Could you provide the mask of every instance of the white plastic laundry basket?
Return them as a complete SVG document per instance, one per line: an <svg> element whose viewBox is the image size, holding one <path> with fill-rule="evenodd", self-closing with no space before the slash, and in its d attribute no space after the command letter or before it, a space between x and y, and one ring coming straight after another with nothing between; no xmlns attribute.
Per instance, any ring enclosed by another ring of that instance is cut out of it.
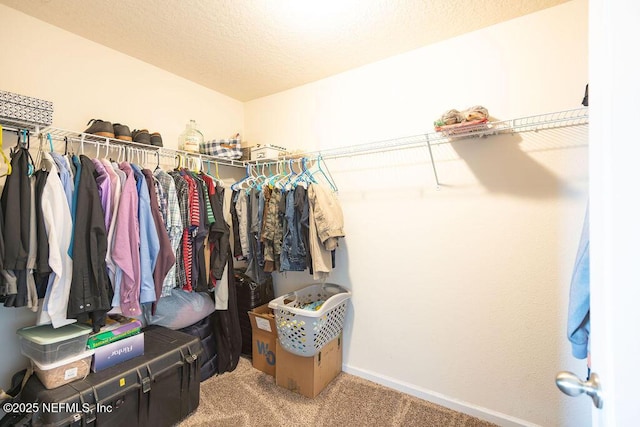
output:
<svg viewBox="0 0 640 427"><path fill-rule="evenodd" d="M292 353L302 356L314 356L322 347L340 334L343 328L346 311L347 300L351 297L350 291L338 285L326 283L308 286L302 289L282 296L271 301L268 306L274 310L279 341L283 348ZM306 305L320 301L325 301L316 311L302 308Z"/></svg>

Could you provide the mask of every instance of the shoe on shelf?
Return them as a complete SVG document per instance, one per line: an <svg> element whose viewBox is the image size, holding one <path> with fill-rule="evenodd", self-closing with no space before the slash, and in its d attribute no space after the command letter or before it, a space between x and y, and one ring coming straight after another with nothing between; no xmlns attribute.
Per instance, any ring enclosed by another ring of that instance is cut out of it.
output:
<svg viewBox="0 0 640 427"><path fill-rule="evenodd" d="M163 144L161 134L157 132L155 132L150 135L150 139L151 145L159 147L163 147Z"/></svg>
<svg viewBox="0 0 640 427"><path fill-rule="evenodd" d="M104 137L113 138L115 137L114 128L111 122L105 121L98 119L91 119L87 125L91 125L84 132L84 133L102 136Z"/></svg>
<svg viewBox="0 0 640 427"><path fill-rule="evenodd" d="M137 142L135 143L150 145L151 143L150 136L148 130L144 129L140 130L138 130L137 129L132 132L132 136L133 142Z"/></svg>
<svg viewBox="0 0 640 427"><path fill-rule="evenodd" d="M113 125L115 137L117 139L127 141L132 141L132 135L130 130L128 126L126 125L120 124L118 123L114 123Z"/></svg>

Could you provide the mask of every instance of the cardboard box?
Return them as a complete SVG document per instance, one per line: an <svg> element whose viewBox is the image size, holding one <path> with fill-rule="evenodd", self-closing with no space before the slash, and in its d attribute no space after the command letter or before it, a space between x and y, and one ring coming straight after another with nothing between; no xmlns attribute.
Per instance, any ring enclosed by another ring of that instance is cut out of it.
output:
<svg viewBox="0 0 640 427"><path fill-rule="evenodd" d="M95 349L92 366L92 372L98 372L107 368L144 354L144 331L139 334L110 343Z"/></svg>
<svg viewBox="0 0 640 427"><path fill-rule="evenodd" d="M311 398L316 397L342 370L342 335L340 335L323 347L318 354L312 357L299 356L284 350L276 339L276 358L277 362L276 371L276 384L290 390Z"/></svg>
<svg viewBox="0 0 640 427"><path fill-rule="evenodd" d="M253 367L270 375L275 376L276 370L276 350L277 332L275 324L275 318L272 309L268 308L268 303L263 305L259 306L248 312L251 324L252 332L252 357Z"/></svg>

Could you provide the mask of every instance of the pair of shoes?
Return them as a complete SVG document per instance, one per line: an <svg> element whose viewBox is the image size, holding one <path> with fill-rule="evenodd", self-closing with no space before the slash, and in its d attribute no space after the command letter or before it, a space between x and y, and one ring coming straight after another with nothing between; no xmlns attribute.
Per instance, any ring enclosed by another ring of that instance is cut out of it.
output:
<svg viewBox="0 0 640 427"><path fill-rule="evenodd" d="M89 134L97 135L109 138L115 138L114 128L111 122L105 121L98 119L92 119L86 124L91 126L83 132Z"/></svg>
<svg viewBox="0 0 640 427"><path fill-rule="evenodd" d="M102 136L109 138L114 138L127 141L132 141L131 133L128 126L117 123L113 124L110 122L97 119L91 119L87 125L91 125L84 132L84 133Z"/></svg>
<svg viewBox="0 0 640 427"><path fill-rule="evenodd" d="M115 138L118 139L128 141L132 141L132 137L131 132L128 126L126 125L121 124L117 123L114 123L113 127L114 127Z"/></svg>
<svg viewBox="0 0 640 427"><path fill-rule="evenodd" d="M158 147L163 147L162 138L159 132L155 132L150 134L148 130L144 129L138 130L137 129L132 132L133 141L141 144L150 145Z"/></svg>

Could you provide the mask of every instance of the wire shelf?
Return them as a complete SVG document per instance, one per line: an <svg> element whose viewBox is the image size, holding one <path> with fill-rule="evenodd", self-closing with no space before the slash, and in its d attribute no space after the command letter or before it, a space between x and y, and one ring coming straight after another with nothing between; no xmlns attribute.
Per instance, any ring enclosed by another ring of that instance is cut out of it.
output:
<svg viewBox="0 0 640 427"><path fill-rule="evenodd" d="M118 149L124 149L128 157L138 152L143 152L160 157L170 157L176 159L179 155L188 158L196 158L202 161L214 163L225 166L240 167L244 168L246 164L242 161L229 159L212 156L175 149L152 146L144 144L96 135L76 132L58 128L50 127L46 127L39 132L44 137L49 134L53 140L82 144L87 143L99 147L109 149L115 147Z"/></svg>
<svg viewBox="0 0 640 427"><path fill-rule="evenodd" d="M176 158L180 156L199 159L206 162L211 162L229 166L245 168L250 165L265 164L272 164L285 160L291 160L303 157L312 158L331 159L423 147L427 147L437 186L440 184L431 146L446 143L456 140L486 137L492 135L536 131L588 124L588 107L581 108L529 116L508 120L481 123L463 128L465 131L447 132L432 132L410 136L310 152L298 153L276 159L251 160L247 161L233 160L168 148L162 148L126 141L70 131L53 127L35 128L36 133L43 136L49 135L56 140L66 140L70 142L88 143L103 147L119 146L135 153L137 149L158 156ZM34 129L32 124L27 126L23 123L7 123L4 119L0 119L1 124L15 127L6 130Z"/></svg>
<svg viewBox="0 0 640 427"><path fill-rule="evenodd" d="M2 124L4 130L8 131L17 132L24 129L31 131L37 134L40 130L40 125L36 124L32 122L23 121L5 117L0 117L0 124Z"/></svg>
<svg viewBox="0 0 640 427"><path fill-rule="evenodd" d="M432 146L458 140L486 137L492 135L518 133L551 129L573 126L587 125L589 121L587 107L574 109L529 116L509 120L480 123L464 128L464 132L441 132L435 131L423 134L349 146L299 154L295 156L318 157L325 159L331 159L407 149L425 146L428 150L429 155L436 183L439 189L440 183L432 150ZM271 160L272 163L279 160Z"/></svg>

